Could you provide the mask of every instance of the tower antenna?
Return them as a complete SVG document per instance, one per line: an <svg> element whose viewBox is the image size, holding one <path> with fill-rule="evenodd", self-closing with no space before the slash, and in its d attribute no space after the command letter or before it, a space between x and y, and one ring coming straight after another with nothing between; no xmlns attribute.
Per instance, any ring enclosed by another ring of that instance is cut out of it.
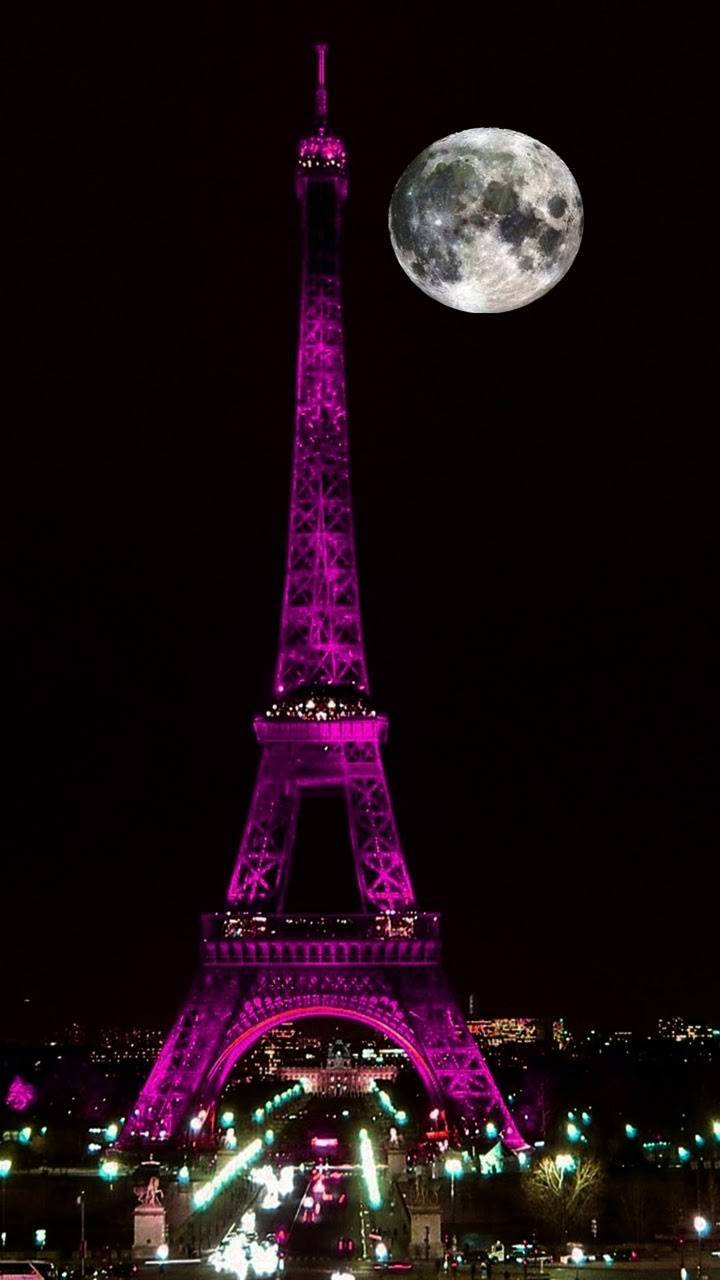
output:
<svg viewBox="0 0 720 1280"><path fill-rule="evenodd" d="M327 91L325 80L327 43L317 43L315 47L317 58L317 78L315 94L315 108L318 128L323 130L327 123L328 107Z"/></svg>

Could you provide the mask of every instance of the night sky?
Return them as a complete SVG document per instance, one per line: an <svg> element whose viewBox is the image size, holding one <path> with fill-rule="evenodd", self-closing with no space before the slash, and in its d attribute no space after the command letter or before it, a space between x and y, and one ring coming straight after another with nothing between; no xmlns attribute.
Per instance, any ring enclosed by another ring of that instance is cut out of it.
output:
<svg viewBox="0 0 720 1280"><path fill-rule="evenodd" d="M269 701L278 627L289 488L300 237L292 171L297 136L312 123L313 41L329 40L330 120L350 149L344 266L350 427L362 601L374 702L392 718L385 763L420 905L444 910L448 970L463 997L472 989L487 1013L556 1013L626 1025L670 1011L720 1016L717 988L717 437L709 312L714 257L709 12L634 4L582 9L459 5L427 22L404 7L320 6L4 5L10 147L4 157L9 225L3 237L6 331L3 380L3 713L5 739L1 905L3 1030L12 1035L29 1010L39 1032L61 1020L170 1023L195 968L199 911L221 909L259 758L250 721ZM571 168L585 201L585 236L572 270L550 294L520 311L492 316L460 314L425 297L400 270L389 241L386 213L395 181L422 148L449 133L483 124L514 128L546 142ZM349 852L337 805L303 814L291 904L353 907Z"/></svg>

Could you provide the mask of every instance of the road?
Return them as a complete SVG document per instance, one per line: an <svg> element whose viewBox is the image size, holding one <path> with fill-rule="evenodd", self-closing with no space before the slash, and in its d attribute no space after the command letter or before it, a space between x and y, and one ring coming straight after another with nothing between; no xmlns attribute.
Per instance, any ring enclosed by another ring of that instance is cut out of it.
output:
<svg viewBox="0 0 720 1280"><path fill-rule="evenodd" d="M396 1256L407 1256L408 1232L401 1205L394 1200L386 1169L377 1169L383 1205L375 1210L369 1208L367 1192L359 1165L359 1129L367 1128L377 1161L382 1159L382 1143L387 1133L387 1118L379 1117L371 1096L349 1102L310 1095L297 1104L291 1117L277 1124L272 1163L276 1171L289 1164L296 1168L294 1193L278 1206L265 1211L262 1192L256 1206L256 1229L259 1240L273 1232L286 1256L286 1275L293 1268L322 1264L321 1273L351 1265L356 1270L362 1260L373 1261L381 1239Z"/></svg>

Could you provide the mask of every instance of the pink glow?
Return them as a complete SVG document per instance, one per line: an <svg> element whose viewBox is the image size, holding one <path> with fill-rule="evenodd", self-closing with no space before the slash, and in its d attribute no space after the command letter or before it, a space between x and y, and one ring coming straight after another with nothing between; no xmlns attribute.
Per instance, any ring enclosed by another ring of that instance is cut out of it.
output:
<svg viewBox="0 0 720 1280"><path fill-rule="evenodd" d="M332 1148L337 1147L338 1143L337 1138L329 1138L311 1137L311 1146L315 1148Z"/></svg>
<svg viewBox="0 0 720 1280"><path fill-rule="evenodd" d="M32 1085L17 1075L11 1080L6 1097L6 1105L15 1112L22 1112L28 1109L36 1099L36 1091Z"/></svg>

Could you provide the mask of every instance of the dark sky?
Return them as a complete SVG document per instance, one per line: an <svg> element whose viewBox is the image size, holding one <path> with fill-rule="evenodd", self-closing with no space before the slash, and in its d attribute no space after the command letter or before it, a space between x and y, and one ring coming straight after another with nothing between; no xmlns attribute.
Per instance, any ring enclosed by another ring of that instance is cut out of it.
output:
<svg viewBox="0 0 720 1280"><path fill-rule="evenodd" d="M292 180L295 138L311 121L313 40L328 39L331 118L350 148L351 186L345 221L345 295L351 441L363 607L374 699L392 718L386 761L406 851L422 906L444 909L448 968L462 993L475 989L488 1012L562 1012L625 1023L672 1009L720 1017L717 989L717 440L710 373L710 278L714 264L709 34L693 6L663 18L656 6L455 6L431 22L402 6L5 5L8 225L3 238L6 316L3 430L4 856L0 894L6 1031L23 996L44 1019L170 1021L195 966L199 910L221 909L257 765L250 719L266 705L273 673L286 528L299 274L298 215ZM422 148L448 133L482 124L516 128L548 144L570 165L585 199L585 237L570 273L549 295L522 310L492 317L461 314L428 299L401 272L388 241L387 206L397 177ZM349 854L330 828L338 813L304 819L296 888L307 899L317 874Z"/></svg>

